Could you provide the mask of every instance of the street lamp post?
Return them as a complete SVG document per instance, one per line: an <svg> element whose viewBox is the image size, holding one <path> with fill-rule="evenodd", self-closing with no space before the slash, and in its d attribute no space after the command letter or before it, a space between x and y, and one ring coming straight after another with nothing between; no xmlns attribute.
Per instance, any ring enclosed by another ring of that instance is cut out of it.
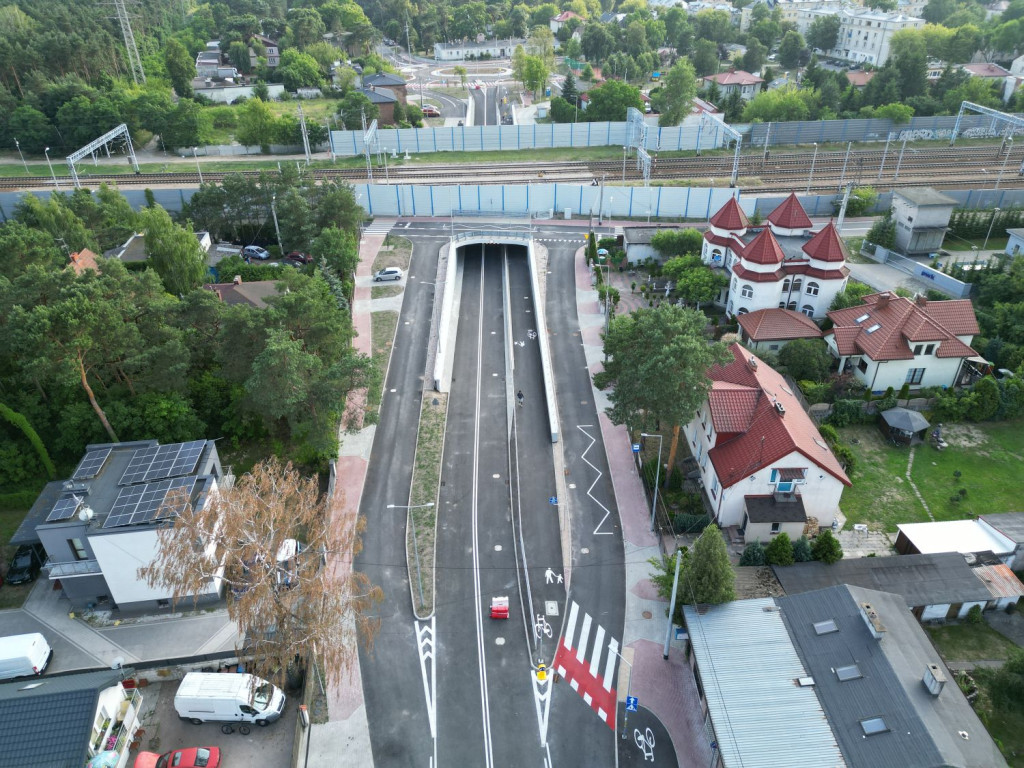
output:
<svg viewBox="0 0 1024 768"><path fill-rule="evenodd" d="M48 154L50 147L45 147L44 152L51 174L52 180L55 185L56 189L60 190L59 184L55 175L53 167Z"/></svg>
<svg viewBox="0 0 1024 768"><path fill-rule="evenodd" d="M17 148L27 175L31 175L30 174L28 167L23 154L20 148L20 144L17 138L13 138Z"/></svg>
<svg viewBox="0 0 1024 768"><path fill-rule="evenodd" d="M413 545L417 574L420 603L421 608L425 606L423 590L423 585L416 533L414 514L411 513L412 510L423 508L431 508L435 505L432 503L408 506L389 504L385 507L388 509L404 509L410 512L409 519L411 524Z"/></svg>
<svg viewBox="0 0 1024 768"><path fill-rule="evenodd" d="M809 194L813 180L814 166L815 168L817 153L818 155L818 145L815 141L814 146L814 153L812 159L808 181L807 188L805 194Z"/></svg>
<svg viewBox="0 0 1024 768"><path fill-rule="evenodd" d="M627 682L627 690L626 694L627 702L631 695L632 664L628 661L617 651L609 647L609 650L613 653L623 662L629 666L630 672L629 678ZM621 739L627 739L628 709L624 710L623 726L621 734Z"/></svg>
<svg viewBox="0 0 1024 768"><path fill-rule="evenodd" d="M194 159L196 163L200 184L202 186L204 182L199 161L197 155L197 147L193 146L192 150L193 152Z"/></svg>
<svg viewBox="0 0 1024 768"><path fill-rule="evenodd" d="M656 476L653 495L651 513L651 526L650 530L653 532L655 528L656 507L660 480L660 473L663 439L662 434L656 434L640 433L643 438L654 437L659 439L658 462L656 469Z"/></svg>
<svg viewBox="0 0 1024 768"><path fill-rule="evenodd" d="M278 218L276 212L276 194L272 194L272 199L271 203L272 213L278 245L283 257L284 254L279 225Z"/></svg>
<svg viewBox="0 0 1024 768"><path fill-rule="evenodd" d="M669 651L673 621L673 617L677 594L680 568L682 557L682 550L677 548L676 557L675 572L671 597L668 613L668 617L665 642L663 652L663 659L667 660L669 657Z"/></svg>
<svg viewBox="0 0 1024 768"><path fill-rule="evenodd" d="M993 213L983 246L982 245L982 250L987 249L988 242L991 235L995 220L1000 212L1000 208L997 207L993 209Z"/></svg>
<svg viewBox="0 0 1024 768"><path fill-rule="evenodd" d="M622 181L625 182L626 164L628 152L628 146L623 146L623 153L622 176Z"/></svg>

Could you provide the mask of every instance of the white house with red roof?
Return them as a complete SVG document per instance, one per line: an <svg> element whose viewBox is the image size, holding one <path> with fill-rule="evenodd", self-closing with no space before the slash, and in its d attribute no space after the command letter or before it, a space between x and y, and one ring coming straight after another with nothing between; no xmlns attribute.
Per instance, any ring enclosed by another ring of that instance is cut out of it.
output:
<svg viewBox="0 0 1024 768"><path fill-rule="evenodd" d="M844 470L782 376L742 346L734 343L730 348L733 359L726 364L713 366L707 373L712 382L709 397L683 432L698 466L703 486L716 523L723 528L735 527L744 532L745 541L766 540L783 531L798 538L811 517L823 528L833 524L844 487L852 485Z"/></svg>
<svg viewBox="0 0 1024 768"><path fill-rule="evenodd" d="M761 86L764 82L762 77L740 70L730 70L730 71L707 76L703 78L705 89L710 87L712 83L716 83L723 97L727 97L737 91L743 100L753 99L761 90Z"/></svg>
<svg viewBox="0 0 1024 768"><path fill-rule="evenodd" d="M812 318L823 318L836 295L845 288L849 273L846 263L848 252L832 221L817 233L811 233L812 223L793 192L767 216L767 226L754 230L735 198L730 198L722 208L712 216L705 234L701 257L706 265L723 268L731 280L719 300L729 316L741 315L761 309L778 308L793 310Z"/></svg>
<svg viewBox="0 0 1024 768"><path fill-rule="evenodd" d="M898 390L906 383L915 388L938 386L950 387L960 382L966 359L978 355L969 345L980 329L970 300L929 301L922 295L913 300L887 292L864 296L863 305L828 312L834 327L823 336L831 352L839 361L839 372L850 371L873 392L882 392L891 387Z"/></svg>
<svg viewBox="0 0 1024 768"><path fill-rule="evenodd" d="M584 21L583 17L572 11L564 11L549 20L549 27L552 33L557 34L569 21L576 19L581 25Z"/></svg>

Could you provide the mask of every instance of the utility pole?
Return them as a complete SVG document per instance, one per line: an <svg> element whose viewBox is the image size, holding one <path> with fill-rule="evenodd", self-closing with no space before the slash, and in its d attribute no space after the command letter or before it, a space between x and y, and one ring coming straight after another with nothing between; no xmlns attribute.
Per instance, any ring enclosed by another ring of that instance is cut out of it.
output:
<svg viewBox="0 0 1024 768"><path fill-rule="evenodd" d="M279 247L283 257L284 252L276 209L276 194L272 194L271 206L276 235Z"/></svg>
<svg viewBox="0 0 1024 768"><path fill-rule="evenodd" d="M836 232L841 235L841 231L844 221L847 209L848 202L850 197L853 186L853 182L847 185L838 216L836 224Z"/></svg>
<svg viewBox="0 0 1024 768"><path fill-rule="evenodd" d="M127 0L113 0L118 19L121 29L134 82L137 85L146 83L146 78L135 40L126 6Z"/></svg>
<svg viewBox="0 0 1024 768"><path fill-rule="evenodd" d="M675 573L673 583L673 587L669 606L666 636L663 651L663 659L667 660L669 657L669 652L673 622L673 617L676 601L681 561L683 556L681 550L677 549L676 553Z"/></svg>
<svg viewBox="0 0 1024 768"><path fill-rule="evenodd" d="M407 55L412 59L412 53L410 40L409 25L409 21L407 16L405 25L405 29L407 38Z"/></svg>
<svg viewBox="0 0 1024 768"><path fill-rule="evenodd" d="M309 165L311 158L311 153L306 123L303 110L300 103L298 106L298 113L306 162L307 167Z"/></svg>

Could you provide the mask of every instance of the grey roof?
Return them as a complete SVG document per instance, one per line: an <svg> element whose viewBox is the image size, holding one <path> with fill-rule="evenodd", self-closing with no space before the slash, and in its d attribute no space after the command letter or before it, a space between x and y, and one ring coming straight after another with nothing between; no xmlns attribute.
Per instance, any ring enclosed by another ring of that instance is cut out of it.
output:
<svg viewBox="0 0 1024 768"><path fill-rule="evenodd" d="M653 236L663 229L662 227L625 227L623 230L623 240L626 245L635 244L650 244Z"/></svg>
<svg viewBox="0 0 1024 768"><path fill-rule="evenodd" d="M398 101L397 97L394 95L392 91L386 88L364 88L359 90L374 104L379 104L394 103Z"/></svg>
<svg viewBox="0 0 1024 768"><path fill-rule="evenodd" d="M817 562L799 563L786 567L774 567L775 574L787 594L793 595L843 584L847 584L901 595L909 607L915 607L990 600L989 590L959 553L936 554L844 559L832 565Z"/></svg>
<svg viewBox="0 0 1024 768"><path fill-rule="evenodd" d="M684 615L723 762L727 766L757 766L761 768L829 768L846 765L813 687L803 687L794 682L807 674L796 652L773 599L754 599L709 606L701 613L692 606L684 606Z"/></svg>
<svg viewBox="0 0 1024 768"><path fill-rule="evenodd" d="M912 203L919 206L935 205L950 206L955 206L959 203L953 198L945 195L930 187L911 187L897 190L895 194L901 196Z"/></svg>
<svg viewBox="0 0 1024 768"><path fill-rule="evenodd" d="M121 681L123 673L131 673L127 670L106 670L97 672L62 676L46 676L36 679L26 679L0 685L0 768L81 768L89 757L87 749L91 736L99 693Z"/></svg>
<svg viewBox="0 0 1024 768"><path fill-rule="evenodd" d="M404 86L408 83L404 79L396 75L389 73L377 73L370 75L364 75L362 83L366 86Z"/></svg>
<svg viewBox="0 0 1024 768"><path fill-rule="evenodd" d="M777 599L801 659L815 679L815 689L849 765L877 768L937 768L941 766L1003 766L1007 764L900 596L853 586L838 586ZM933 698L922 682L928 664L938 665L948 679L939 696ZM885 629L880 639L874 639L859 606L868 602ZM860 721L880 717L888 730L866 737ZM862 676L842 682L837 677L836 668L855 664ZM838 631L818 635L813 624L828 620L834 621ZM970 736L966 740L958 734L961 730Z"/></svg>
<svg viewBox="0 0 1024 768"><path fill-rule="evenodd" d="M910 432L919 432L928 428L930 425L926 418L916 411L901 407L895 407L882 412L881 415L886 424L893 428L904 430Z"/></svg>
<svg viewBox="0 0 1024 768"><path fill-rule="evenodd" d="M1008 512L1004 513L987 514L979 516L983 521L1017 544L1024 542L1024 512Z"/></svg>
<svg viewBox="0 0 1024 768"><path fill-rule="evenodd" d="M743 497L748 520L752 523L769 523L806 522L807 517L802 497L795 494L792 500L780 501L774 495L750 495Z"/></svg>

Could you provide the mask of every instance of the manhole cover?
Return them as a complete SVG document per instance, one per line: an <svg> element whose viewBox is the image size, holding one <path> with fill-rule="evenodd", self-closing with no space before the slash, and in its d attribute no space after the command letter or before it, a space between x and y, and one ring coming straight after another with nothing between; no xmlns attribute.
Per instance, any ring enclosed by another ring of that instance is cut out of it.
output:
<svg viewBox="0 0 1024 768"><path fill-rule="evenodd" d="M641 616L645 619L650 619L654 616L653 615L650 611L643 611Z"/></svg>

